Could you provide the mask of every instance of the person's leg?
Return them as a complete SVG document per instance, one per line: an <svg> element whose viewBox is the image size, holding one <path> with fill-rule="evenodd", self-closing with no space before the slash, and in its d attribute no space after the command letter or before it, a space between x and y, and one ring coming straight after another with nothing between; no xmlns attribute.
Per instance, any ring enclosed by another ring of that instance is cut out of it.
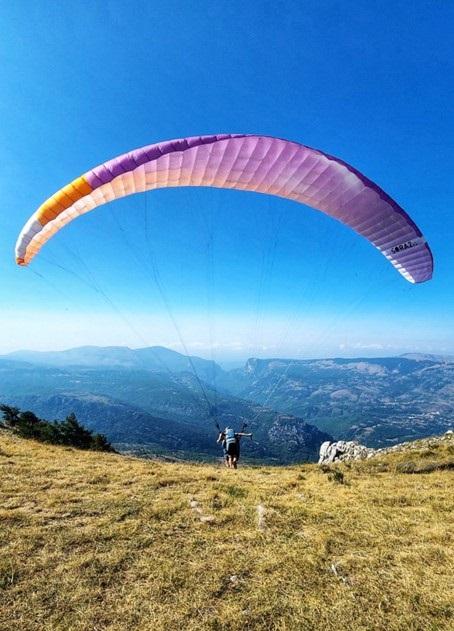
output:
<svg viewBox="0 0 454 631"><path fill-rule="evenodd" d="M237 442L235 446L235 449L234 454L232 459L233 463L233 468L237 469L237 465L239 458L239 443Z"/></svg>
<svg viewBox="0 0 454 631"><path fill-rule="evenodd" d="M227 450L228 456L229 468L233 468L233 460L235 453L233 444L229 444Z"/></svg>

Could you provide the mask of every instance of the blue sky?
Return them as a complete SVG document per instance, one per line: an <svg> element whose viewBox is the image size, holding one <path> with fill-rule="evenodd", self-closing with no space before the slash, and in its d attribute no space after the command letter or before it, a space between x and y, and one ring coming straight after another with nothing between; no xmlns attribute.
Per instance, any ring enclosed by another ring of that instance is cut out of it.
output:
<svg viewBox="0 0 454 631"><path fill-rule="evenodd" d="M2 36L0 43L0 276L0 353L21 348L54 349L87 344L168 345L182 351L181 336L190 352L222 360L261 356L379 355L413 351L454 353L454 253L453 102L454 92L452 42L454 4L446 2L252 2L166 2L3 3L0 9ZM295 140L343 158L378 183L410 213L429 241L436 261L434 280L415 287L405 282L369 244L346 228L315 211L285 200L247 193L204 189L161 190L125 199L99 209L70 225L48 244L28 270L14 266L13 245L24 222L44 199L88 168L135 147L175 137L224 132L262 133ZM150 257L157 263L165 299L152 279Z"/></svg>

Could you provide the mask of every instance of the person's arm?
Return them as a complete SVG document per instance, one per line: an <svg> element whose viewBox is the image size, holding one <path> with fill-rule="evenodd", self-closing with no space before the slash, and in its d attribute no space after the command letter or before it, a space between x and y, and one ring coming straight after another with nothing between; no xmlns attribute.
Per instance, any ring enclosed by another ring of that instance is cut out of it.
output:
<svg viewBox="0 0 454 631"><path fill-rule="evenodd" d="M239 433L235 434L240 437L252 437L252 433L237 432Z"/></svg>
<svg viewBox="0 0 454 631"><path fill-rule="evenodd" d="M218 443L222 442L223 438L223 434L225 433L221 432L220 431L218 438L216 442Z"/></svg>

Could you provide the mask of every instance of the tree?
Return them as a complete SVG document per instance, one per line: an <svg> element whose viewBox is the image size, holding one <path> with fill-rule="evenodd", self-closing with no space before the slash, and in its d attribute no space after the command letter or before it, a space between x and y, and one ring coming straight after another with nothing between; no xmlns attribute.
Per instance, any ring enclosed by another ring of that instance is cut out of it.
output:
<svg viewBox="0 0 454 631"><path fill-rule="evenodd" d="M97 451L102 451L115 452L115 450L103 434L94 434L92 438L92 442L91 449Z"/></svg>
<svg viewBox="0 0 454 631"><path fill-rule="evenodd" d="M8 426L13 427L18 423L20 410L16 407L10 406L4 404L0 404L0 410L3 415L3 419Z"/></svg>
<svg viewBox="0 0 454 631"><path fill-rule="evenodd" d="M115 451L103 434L94 434L79 423L75 414L72 413L66 417L65 421L57 424L60 432L61 443L71 445L81 449L90 449L100 451Z"/></svg>
<svg viewBox="0 0 454 631"><path fill-rule="evenodd" d="M19 432L23 437L33 438L40 439L40 427L42 422L32 411L27 411L21 412L21 410L18 414L17 419L14 426L15 431Z"/></svg>
<svg viewBox="0 0 454 631"><path fill-rule="evenodd" d="M23 411L25 412L20 412L18 415L18 422L33 425L40 423L40 420L33 412L29 411Z"/></svg>
<svg viewBox="0 0 454 631"><path fill-rule="evenodd" d="M83 427L78 421L75 414L72 413L66 417L65 421L60 423L60 427L61 439L63 444L71 445L83 449L88 449L91 447L92 439L92 432Z"/></svg>

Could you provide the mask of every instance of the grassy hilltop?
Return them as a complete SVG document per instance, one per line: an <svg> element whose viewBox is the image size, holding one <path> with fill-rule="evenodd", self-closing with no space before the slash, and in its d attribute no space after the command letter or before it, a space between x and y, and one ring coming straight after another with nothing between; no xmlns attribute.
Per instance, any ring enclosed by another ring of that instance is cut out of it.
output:
<svg viewBox="0 0 454 631"><path fill-rule="evenodd" d="M175 464L42 445L0 432L0 627L2 631L154 630L324 630L437 630L454 629L454 472L445 465L454 461L454 440L450 437L429 447L422 442L419 448L365 461L322 468L312 465L224 470L219 465Z"/></svg>

